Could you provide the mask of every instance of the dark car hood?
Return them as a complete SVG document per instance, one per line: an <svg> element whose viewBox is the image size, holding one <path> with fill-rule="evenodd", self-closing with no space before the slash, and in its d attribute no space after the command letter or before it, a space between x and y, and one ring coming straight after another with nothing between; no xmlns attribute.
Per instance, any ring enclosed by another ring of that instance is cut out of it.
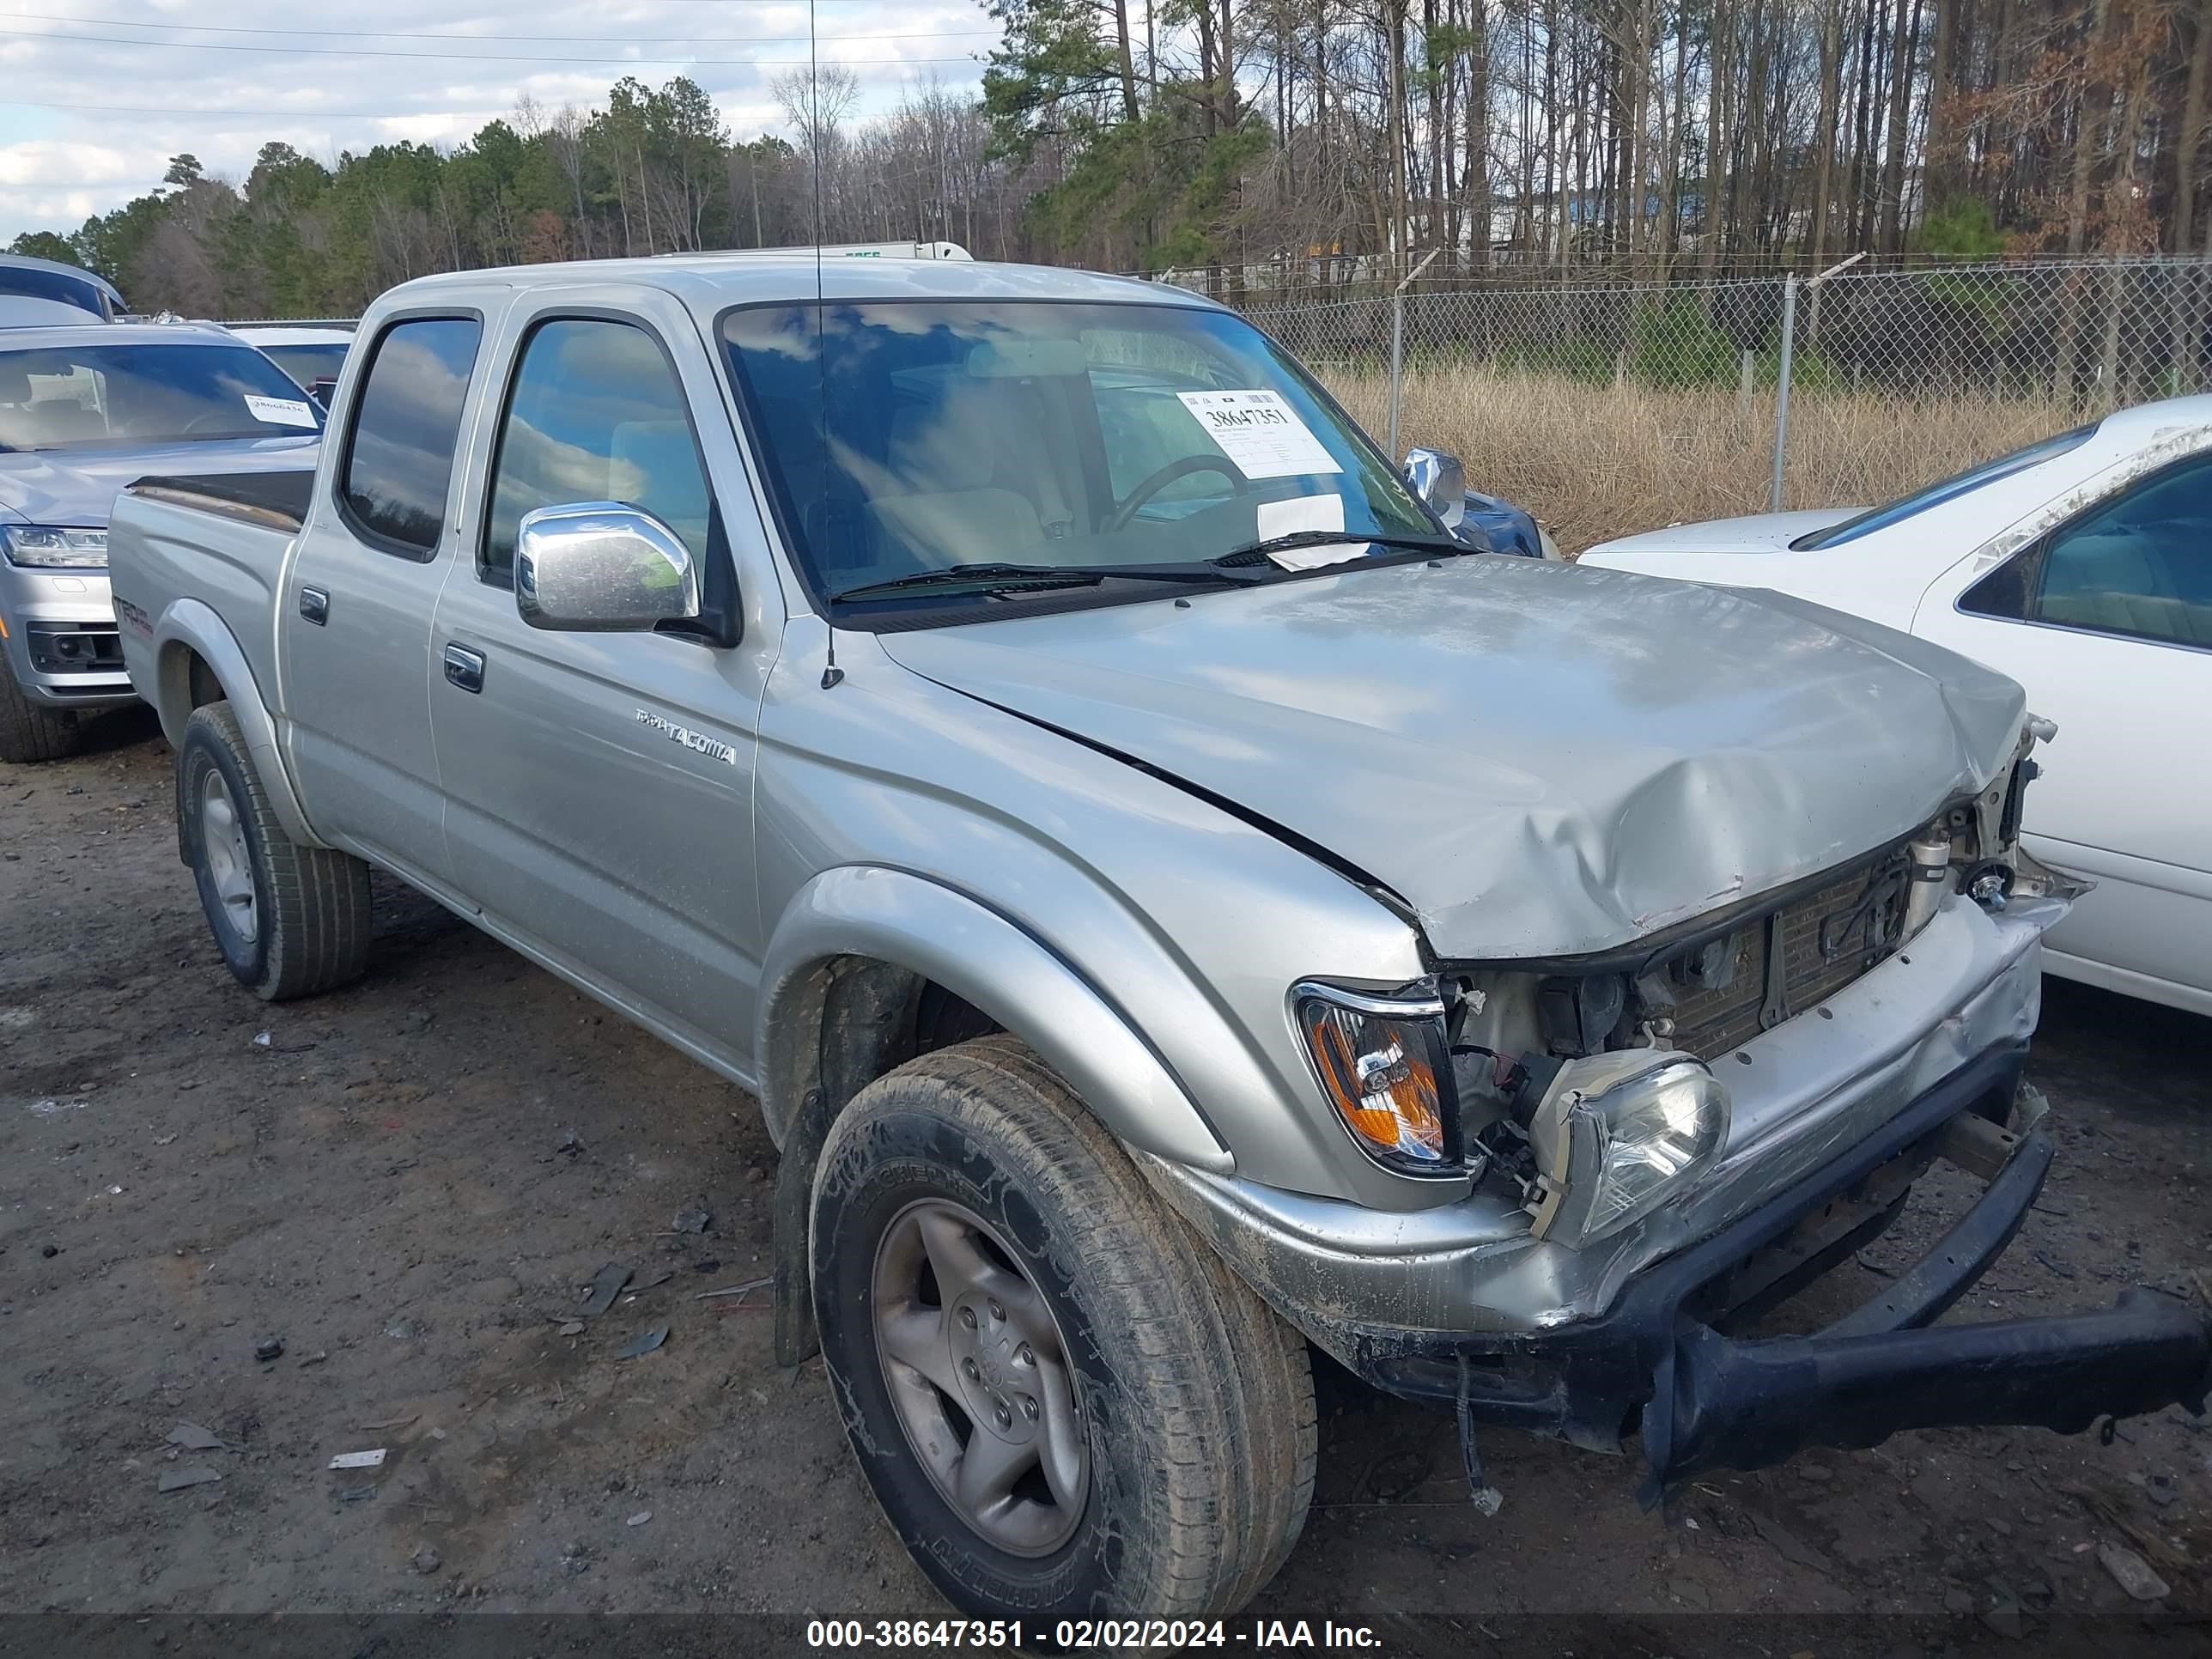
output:
<svg viewBox="0 0 2212 1659"><path fill-rule="evenodd" d="M114 497L123 487L141 477L156 475L205 475L302 468L313 465L319 436L300 436L164 444L157 447L0 453L0 507L30 523L93 527L106 526Z"/></svg>
<svg viewBox="0 0 2212 1659"><path fill-rule="evenodd" d="M1799 601L1530 560L1462 557L1444 563L1340 572L1194 598L1188 610L1155 601L882 636L893 659L932 679L1126 756L1272 821L1380 880L1412 904L1434 950L1453 957L1559 956L1605 950L1837 864L1908 834L1960 794L1982 788L2009 760L2023 714L2017 684L1929 643Z"/></svg>

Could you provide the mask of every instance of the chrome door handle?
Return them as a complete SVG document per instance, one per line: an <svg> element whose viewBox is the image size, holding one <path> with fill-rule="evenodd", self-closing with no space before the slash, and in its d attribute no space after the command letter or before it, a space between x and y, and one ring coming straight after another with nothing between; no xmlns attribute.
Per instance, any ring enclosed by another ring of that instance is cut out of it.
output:
<svg viewBox="0 0 2212 1659"><path fill-rule="evenodd" d="M329 596L327 591L303 585L299 591L298 600L299 612L307 623L321 627L326 623L329 608Z"/></svg>
<svg viewBox="0 0 2212 1659"><path fill-rule="evenodd" d="M460 690L471 693L480 693L483 688L485 659L482 653L458 644L449 643L443 649L443 668L446 679Z"/></svg>

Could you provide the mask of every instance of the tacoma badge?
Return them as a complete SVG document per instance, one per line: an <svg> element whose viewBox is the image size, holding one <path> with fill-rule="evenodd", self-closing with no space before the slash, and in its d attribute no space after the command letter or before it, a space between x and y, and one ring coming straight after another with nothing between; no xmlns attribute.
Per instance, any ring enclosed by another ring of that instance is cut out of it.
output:
<svg viewBox="0 0 2212 1659"><path fill-rule="evenodd" d="M665 717L639 708L634 714L637 722L661 733L675 743L702 755L734 767L739 763L737 750L728 744L671 721Z"/></svg>

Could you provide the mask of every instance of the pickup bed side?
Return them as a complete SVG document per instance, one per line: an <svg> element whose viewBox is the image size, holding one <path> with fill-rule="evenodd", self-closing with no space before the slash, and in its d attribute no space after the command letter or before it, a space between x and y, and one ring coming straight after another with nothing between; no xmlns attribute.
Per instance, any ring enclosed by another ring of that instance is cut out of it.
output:
<svg viewBox="0 0 2212 1659"><path fill-rule="evenodd" d="M168 741L179 744L193 709L218 699L229 701L273 809L289 836L307 847L324 845L310 827L278 752L276 721L282 708L273 619L285 562L302 520L314 473L304 471L209 478L157 477L139 481L118 496L111 532L134 546L115 600L126 668L141 696L155 708Z"/></svg>

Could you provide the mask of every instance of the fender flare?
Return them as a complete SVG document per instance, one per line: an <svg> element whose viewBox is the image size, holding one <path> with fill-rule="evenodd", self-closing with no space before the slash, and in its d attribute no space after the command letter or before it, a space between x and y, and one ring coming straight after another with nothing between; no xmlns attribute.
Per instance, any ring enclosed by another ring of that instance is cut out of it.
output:
<svg viewBox="0 0 2212 1659"><path fill-rule="evenodd" d="M203 600L185 597L172 602L157 621L154 631L155 675L153 701L171 746L179 745L194 707L190 680L190 658L196 653L214 675L239 722L258 778L287 836L300 845L321 848L326 845L309 827L277 742L274 720L245 653L220 615Z"/></svg>
<svg viewBox="0 0 2212 1659"><path fill-rule="evenodd" d="M858 957L894 964L944 986L1030 1044L1121 1141L1161 1158L1217 1174L1231 1174L1235 1159L1176 1076L1103 992L1036 935L974 898L931 878L889 867L852 866L825 871L811 879L786 908L766 952L754 1050L762 1065L762 1109L772 1139L781 1147L807 1093L813 1062L799 1038L817 1027L805 1006L820 992L812 970L836 958Z"/></svg>
<svg viewBox="0 0 2212 1659"><path fill-rule="evenodd" d="M1123 1143L1223 1175L1234 1170L1233 1158L1173 1073L1108 998L1041 939L968 895L911 872L848 865L815 875L786 907L765 954L755 1035L762 1115L781 1157L773 1200L775 1348L780 1363L793 1367L818 1350L811 1295L807 1238L815 1169L836 1115L885 1059L889 1030L921 978L938 982L1029 1043ZM839 976L838 963L870 964Z"/></svg>

